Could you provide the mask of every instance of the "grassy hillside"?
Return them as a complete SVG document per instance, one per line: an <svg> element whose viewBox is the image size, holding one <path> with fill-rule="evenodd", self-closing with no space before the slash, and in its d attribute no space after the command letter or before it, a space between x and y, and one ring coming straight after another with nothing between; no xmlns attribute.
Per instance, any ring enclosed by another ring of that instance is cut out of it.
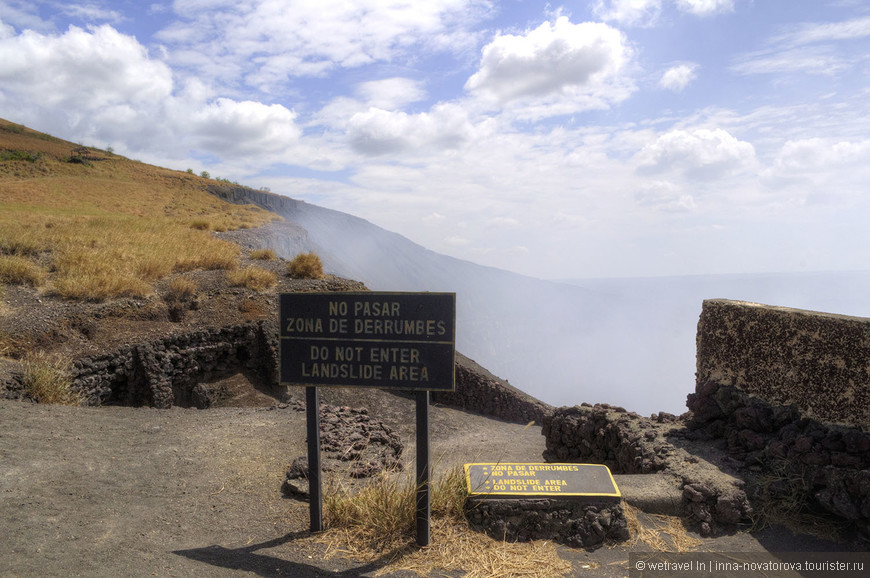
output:
<svg viewBox="0 0 870 578"><path fill-rule="evenodd" d="M257 227L280 217L257 207L229 204L205 192L207 184L215 182L187 172L174 171L140 163L105 151L70 143L0 119L0 296L4 285L19 284L31 285L48 294L70 299L99 300L115 297L141 297L151 293L154 282L174 272L198 269L236 269L239 262L239 246L214 238L209 232Z"/></svg>

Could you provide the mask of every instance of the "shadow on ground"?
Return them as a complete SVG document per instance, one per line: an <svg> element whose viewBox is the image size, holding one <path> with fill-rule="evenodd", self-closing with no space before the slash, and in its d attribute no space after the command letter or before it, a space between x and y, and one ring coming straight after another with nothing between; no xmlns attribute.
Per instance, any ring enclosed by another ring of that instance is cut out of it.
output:
<svg viewBox="0 0 870 578"><path fill-rule="evenodd" d="M303 578L328 577L357 577L378 570L387 564L391 554L386 555L380 559L367 564L340 571L332 571L315 565L285 560L270 555L256 553L260 550L277 547L298 539L310 537L311 533L307 531L289 533L284 536L272 540L239 548L227 548L217 545L200 548L174 551L174 554L196 561L222 568L246 571L265 577L288 576Z"/></svg>

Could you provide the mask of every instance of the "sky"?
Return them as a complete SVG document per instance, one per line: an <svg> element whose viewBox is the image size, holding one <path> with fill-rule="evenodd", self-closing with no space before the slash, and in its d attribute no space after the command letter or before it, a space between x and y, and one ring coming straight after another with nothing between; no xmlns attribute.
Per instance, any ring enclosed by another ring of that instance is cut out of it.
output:
<svg viewBox="0 0 870 578"><path fill-rule="evenodd" d="M543 279L870 269L870 4L862 0L605 0L558 3L476 0L247 0L181 0L150 3L138 0L0 0L0 117L70 140L169 168L194 170L356 215L441 253Z"/></svg>

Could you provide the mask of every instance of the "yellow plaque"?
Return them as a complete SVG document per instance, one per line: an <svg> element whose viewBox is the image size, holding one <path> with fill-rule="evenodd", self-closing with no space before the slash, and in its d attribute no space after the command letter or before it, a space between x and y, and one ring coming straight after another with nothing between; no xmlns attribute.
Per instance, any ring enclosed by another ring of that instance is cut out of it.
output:
<svg viewBox="0 0 870 578"><path fill-rule="evenodd" d="M473 463L464 465L468 490L472 496L506 497L595 498L621 499L621 494L607 466L599 464L555 463Z"/></svg>

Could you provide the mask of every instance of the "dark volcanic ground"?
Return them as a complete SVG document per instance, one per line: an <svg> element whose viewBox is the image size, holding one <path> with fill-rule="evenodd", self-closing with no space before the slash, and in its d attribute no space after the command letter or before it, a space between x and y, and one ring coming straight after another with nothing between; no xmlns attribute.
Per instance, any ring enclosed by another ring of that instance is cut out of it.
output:
<svg viewBox="0 0 870 578"><path fill-rule="evenodd" d="M324 559L324 548L308 536L308 503L283 498L279 488L291 460L305 454L305 413L290 406L161 410L123 407L75 408L1 400L0 405L0 545L0 576L195 576L330 576L372 575L382 564L362 564L336 557ZM448 408L431 408L431 442L435 477L449 465L479 461L540 461L545 442L539 426L511 424ZM402 458L407 470L414 471L414 436L413 401L378 391L328 390L322 393L325 402L366 406L372 416L383 420L399 434L406 448ZM702 549L715 551L828 550L837 546L797 536L779 528L753 535L741 532L714 539L702 539ZM650 549L644 543L601 548L591 552L559 547L560 556L573 562L574 575L627 576L629 551Z"/></svg>

